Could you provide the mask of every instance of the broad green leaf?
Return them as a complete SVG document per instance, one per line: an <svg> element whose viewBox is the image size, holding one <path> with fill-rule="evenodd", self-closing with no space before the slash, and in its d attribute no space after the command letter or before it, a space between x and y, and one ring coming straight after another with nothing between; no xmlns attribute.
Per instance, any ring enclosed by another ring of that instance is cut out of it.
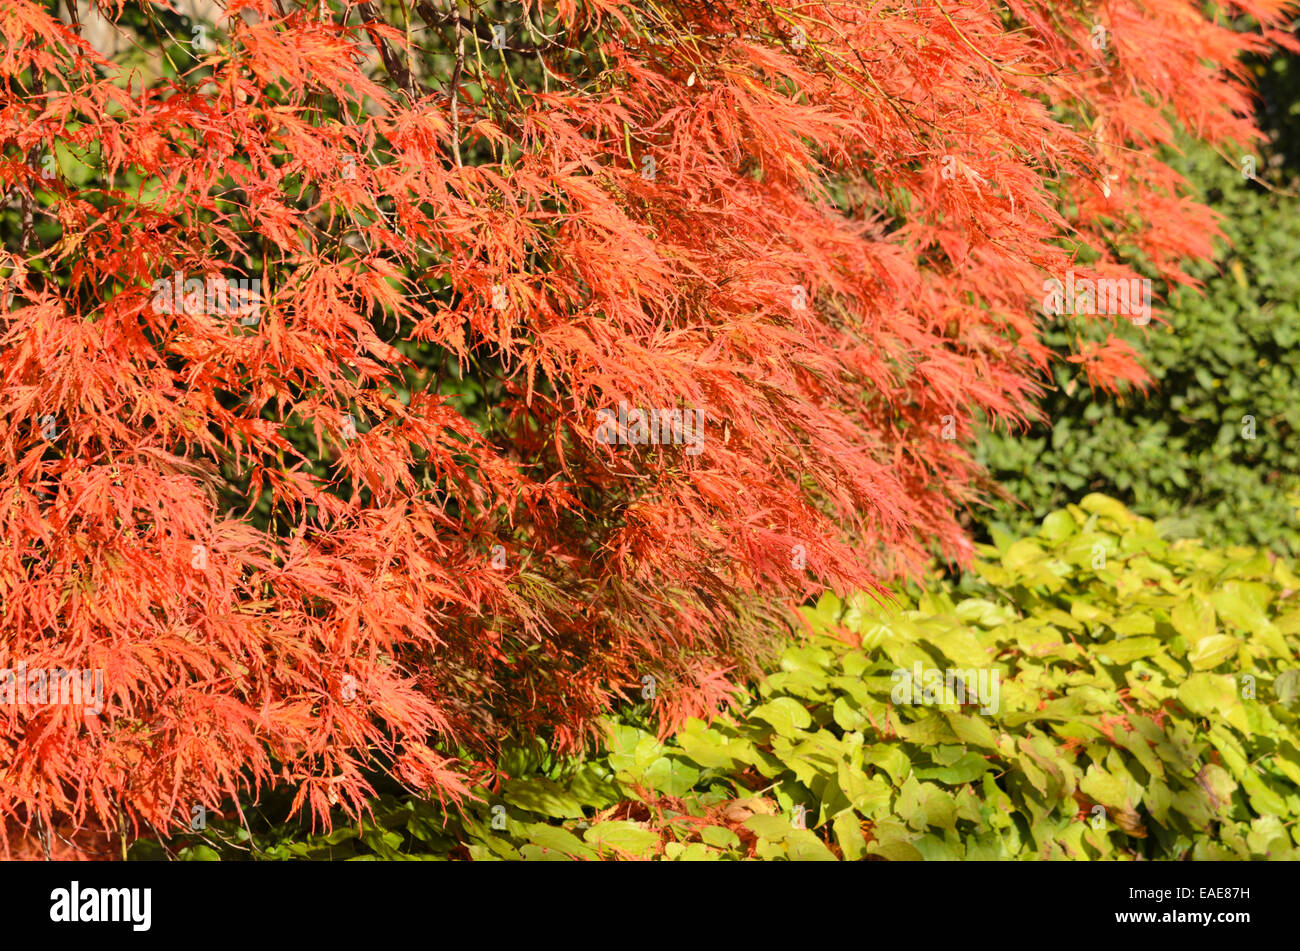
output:
<svg viewBox="0 0 1300 951"><path fill-rule="evenodd" d="M583 805L574 795L554 781L539 775L525 779L511 780L504 784L502 798L509 804L523 810L555 818L566 818L579 819L584 817Z"/></svg>
<svg viewBox="0 0 1300 951"><path fill-rule="evenodd" d="M857 861L862 859L867 855L866 840L862 830L859 818L850 811L836 816L833 822L833 830L838 844L845 860L850 861Z"/></svg>
<svg viewBox="0 0 1300 951"><path fill-rule="evenodd" d="M584 833L584 839L603 856L624 855L641 858L646 858L653 854L658 847L660 839L656 833L629 821L616 820L594 824Z"/></svg>
<svg viewBox="0 0 1300 951"><path fill-rule="evenodd" d="M782 841L795 829L789 817L758 814L750 817L744 821L744 825L757 836L776 842Z"/></svg>
<svg viewBox="0 0 1300 951"><path fill-rule="evenodd" d="M803 705L788 697L779 697L769 702L762 704L750 711L749 716L766 721L773 727L778 735L794 738L797 731L808 727L813 720Z"/></svg>
<svg viewBox="0 0 1300 951"><path fill-rule="evenodd" d="M572 861L572 857L563 852L532 844L524 844L519 850L520 858L525 861Z"/></svg>
<svg viewBox="0 0 1300 951"><path fill-rule="evenodd" d="M221 857L220 853L208 846L200 844L200 845L189 846L181 850L176 854L181 861L220 861Z"/></svg>
<svg viewBox="0 0 1300 951"><path fill-rule="evenodd" d="M952 731L962 743L977 746L991 750L997 750L997 737L985 717L966 713L946 712L945 717Z"/></svg>
<svg viewBox="0 0 1300 951"><path fill-rule="evenodd" d="M1174 606L1170 613L1170 623L1178 633L1184 637L1188 644L1194 644L1204 638L1213 635L1215 630L1215 612L1212 604L1194 595Z"/></svg>
<svg viewBox="0 0 1300 951"><path fill-rule="evenodd" d="M956 814L956 804L951 794L934 784L918 782L914 774L903 783L898 799L895 804L895 813L914 829L921 831L927 826L936 826L944 828L955 828Z"/></svg>
<svg viewBox="0 0 1300 951"><path fill-rule="evenodd" d="M956 737L945 718L938 714L929 714L913 723L902 723L897 726L897 733L908 741L922 747L954 742Z"/></svg>
<svg viewBox="0 0 1300 951"><path fill-rule="evenodd" d="M1111 809L1124 810L1130 807L1124 783L1119 779L1095 764L1091 764L1079 784L1080 791L1095 801Z"/></svg>
<svg viewBox="0 0 1300 951"><path fill-rule="evenodd" d="M567 830L542 823L524 825L523 832L532 845L576 858L594 858L596 853L576 836Z"/></svg>
<svg viewBox="0 0 1300 951"><path fill-rule="evenodd" d="M1239 645L1238 639L1229 635L1210 635L1197 642L1188 653L1188 660L1194 669L1201 671L1211 670L1236 655Z"/></svg>
<svg viewBox="0 0 1300 951"><path fill-rule="evenodd" d="M898 746L882 743L866 748L863 752L864 764L869 766L873 765L885 771L895 785L900 784L911 770L911 764L907 756Z"/></svg>
<svg viewBox="0 0 1300 951"><path fill-rule="evenodd" d="M950 765L916 769L915 774L919 780L935 780L947 785L959 785L972 782L980 777L989 767L988 761L983 757L974 753L967 753L954 763Z"/></svg>
<svg viewBox="0 0 1300 951"><path fill-rule="evenodd" d="M1241 778L1241 784L1257 814L1293 817L1285 801L1257 772L1248 770Z"/></svg>
<svg viewBox="0 0 1300 951"><path fill-rule="evenodd" d="M704 768L713 769L730 769L738 763L747 761L743 755L748 745L744 740L730 741L720 733L711 729L679 733L675 738L676 743L689 758Z"/></svg>
<svg viewBox="0 0 1300 951"><path fill-rule="evenodd" d="M792 861L837 861L836 855L811 831L804 829L793 829L785 840L788 858Z"/></svg>
<svg viewBox="0 0 1300 951"><path fill-rule="evenodd" d="M567 784L569 791L582 805L600 809L614 804L619 798L619 790L614 784L601 777L593 764L586 764L574 774Z"/></svg>
<svg viewBox="0 0 1300 951"><path fill-rule="evenodd" d="M1137 518L1120 502L1114 499L1098 493L1092 493L1084 497L1079 503L1079 507L1086 512L1100 515L1113 521L1122 526L1131 525Z"/></svg>
<svg viewBox="0 0 1300 951"><path fill-rule="evenodd" d="M1126 666L1138 659L1155 655L1164 649L1164 643L1156 637L1129 637L1093 645L1090 653L1100 658L1105 658L1108 663Z"/></svg>
<svg viewBox="0 0 1300 951"><path fill-rule="evenodd" d="M964 858L963 852L960 847L932 833L927 833L914 841L912 845L920 854L925 861L958 861Z"/></svg>
<svg viewBox="0 0 1300 951"><path fill-rule="evenodd" d="M644 773L645 780L649 783L652 789L671 796L680 797L685 795L701 777L700 771L690 766L678 757L663 756L651 764Z"/></svg>
<svg viewBox="0 0 1300 951"><path fill-rule="evenodd" d="M719 826L706 826L701 831L700 836L703 842L711 846L723 849L734 849L740 845L740 839L732 830Z"/></svg>
<svg viewBox="0 0 1300 951"><path fill-rule="evenodd" d="M837 697L834 702L832 710L835 723L842 729L850 732L861 731L870 725L868 718L849 704L844 697Z"/></svg>
<svg viewBox="0 0 1300 951"><path fill-rule="evenodd" d="M1068 511L1058 510L1050 514L1043 519L1039 533L1040 537L1053 542L1058 542L1077 532L1077 524Z"/></svg>
<svg viewBox="0 0 1300 951"><path fill-rule="evenodd" d="M877 823L873 831L874 837L867 847L868 853L880 855L891 861L923 861L924 857L911 842L920 836L907 831L899 822L882 822Z"/></svg>
<svg viewBox="0 0 1300 951"><path fill-rule="evenodd" d="M1120 636L1125 637L1154 634L1156 630L1155 620L1149 614L1134 614L1119 618L1109 626Z"/></svg>
<svg viewBox="0 0 1300 951"><path fill-rule="evenodd" d="M1003 555L1002 560L1003 567L1012 573L1018 573L1030 566L1045 559L1046 555L1042 548L1033 539L1022 539L1012 544Z"/></svg>
<svg viewBox="0 0 1300 951"><path fill-rule="evenodd" d="M1287 706L1294 704L1297 698L1300 698L1300 669L1294 668L1282 672L1275 678L1273 688L1278 701Z"/></svg>
<svg viewBox="0 0 1300 951"><path fill-rule="evenodd" d="M1268 602L1268 590L1266 585L1248 582L1228 581L1211 594L1211 599L1219 615L1226 622L1242 630L1253 633L1269 625L1265 607Z"/></svg>

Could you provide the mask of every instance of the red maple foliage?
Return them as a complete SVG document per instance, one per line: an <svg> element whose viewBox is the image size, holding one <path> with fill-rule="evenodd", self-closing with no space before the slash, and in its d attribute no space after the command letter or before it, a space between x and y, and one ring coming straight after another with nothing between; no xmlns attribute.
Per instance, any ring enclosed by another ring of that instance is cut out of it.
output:
<svg viewBox="0 0 1300 951"><path fill-rule="evenodd" d="M718 709L792 605L824 588L867 589L938 554L961 561L971 552L957 516L982 495L965 440L974 419L1026 420L1050 352L1039 342L1044 280L1065 274L1189 282L1181 264L1209 253L1215 222L1160 156L1180 126L1214 143L1248 149L1255 137L1240 54L1284 42L1282 0L1224 3L1212 20L1191 0L894 0L811 3L567 0L502 4L232 0L179 36L170 5L96 0L115 53L89 40L75 8L8 0L0 8L0 190L5 195L0 346L0 669L103 671L103 711L88 717L83 704L6 703L0 718L0 814L15 828L166 828L202 804L287 784L314 816L363 807L373 769L441 798L464 796L470 761L511 737L544 735L562 752L588 741L595 716L653 676L663 728ZM659 441L599 438L617 408L702 413L702 428ZM1101 387L1141 378L1131 352L1091 343L1078 354ZM463 381L474 380L491 413L471 420ZM1121 245L1144 260L1143 276L1118 263Z"/></svg>

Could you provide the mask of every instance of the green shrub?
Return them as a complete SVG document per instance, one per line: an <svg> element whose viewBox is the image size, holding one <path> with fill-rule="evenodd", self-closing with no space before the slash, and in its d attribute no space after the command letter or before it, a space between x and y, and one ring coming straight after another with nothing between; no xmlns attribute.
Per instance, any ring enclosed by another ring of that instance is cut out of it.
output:
<svg viewBox="0 0 1300 951"><path fill-rule="evenodd" d="M1175 293L1166 310L1167 326L1153 322L1143 329L1121 319L1114 330L1145 356L1156 386L1120 399L1092 392L1075 365L1057 362L1054 389L1041 401L1046 420L1025 432L989 433L981 440L978 457L1018 502L1001 502L984 519L1012 531L1024 530L1050 512L1095 490L1119 498L1147 517L1166 519L1169 532L1218 544L1252 543L1294 556L1300 553L1300 528L1292 516L1300 486L1300 287L1300 203L1243 180L1240 168L1203 148L1193 147L1182 161L1184 173L1203 190L1203 199L1224 215L1222 227L1233 246L1220 258L1221 275L1206 267L1193 272L1206 282L1204 297L1189 289ZM1068 334L1079 330L1061 325L1048 335L1047 342L1064 353Z"/></svg>
<svg viewBox="0 0 1300 951"><path fill-rule="evenodd" d="M706 725L696 719L666 742L644 730L645 705L609 725L609 742L601 754L581 763L553 762L541 748L516 751L505 763L512 777L462 814L448 814L416 798L384 797L369 821L313 836L283 824L251 831L257 856L266 858L681 859L1175 859L1300 858L1300 665L1300 568L1254 548L1209 549L1197 541L1170 541L1113 499L1094 495L1046 518L1036 534L1015 540L998 532L969 576L900 595L887 608L861 596L844 603L830 595L806 613L812 634L790 647L738 716ZM902 675L921 668L988 672L987 691L971 701L901 704ZM250 830L222 820L205 837L184 837L169 846L187 859L249 854ZM139 842L136 856L157 856L159 845Z"/></svg>

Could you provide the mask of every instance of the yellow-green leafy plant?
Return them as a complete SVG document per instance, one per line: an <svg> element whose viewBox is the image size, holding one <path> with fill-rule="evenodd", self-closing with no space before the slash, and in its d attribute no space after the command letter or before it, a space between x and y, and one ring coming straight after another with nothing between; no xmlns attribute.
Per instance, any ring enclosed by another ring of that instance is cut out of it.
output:
<svg viewBox="0 0 1300 951"><path fill-rule="evenodd" d="M790 646L739 714L707 724L693 719L669 739L650 733L647 703L623 713L600 754L580 763L552 761L540 747L517 750L506 765L512 776L461 813L447 815L418 798L383 798L368 823L309 838L290 825L254 833L218 822L205 844L193 838L172 843L184 857L213 857L245 847L264 857L397 857L503 859L1179 859L1300 858L1300 663L1300 582L1295 565L1253 547L1214 549L1192 540L1170 541L1111 497L1092 495L1045 518L1035 534L1017 540L997 533L971 571L957 582L939 580L882 604L867 597L826 597L805 612L810 634ZM918 669L953 675L972 692L908 691Z"/></svg>

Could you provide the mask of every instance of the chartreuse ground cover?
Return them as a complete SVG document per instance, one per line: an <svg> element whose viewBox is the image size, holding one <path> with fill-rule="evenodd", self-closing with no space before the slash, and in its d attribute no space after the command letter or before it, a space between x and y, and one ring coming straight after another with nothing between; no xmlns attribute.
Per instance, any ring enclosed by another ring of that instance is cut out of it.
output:
<svg viewBox="0 0 1300 951"><path fill-rule="evenodd" d="M1295 564L1250 547L1211 548L1194 539L1169 540L1114 499L1092 495L1045 518L1034 534L1017 539L996 533L971 571L955 581L937 577L924 589L898 590L890 603L828 595L804 613L809 633L796 641L735 714L708 724L693 719L672 738L660 739L648 728L650 703L630 708L608 723L606 747L584 761L554 761L540 745L507 756L509 778L461 813L416 797L383 795L365 820L315 835L288 823L216 820L201 834L135 845L136 857L251 858L808 860L1077 859L1283 859L1300 857L1300 665L1300 578ZM997 672L997 698L965 696L965 702L899 703L900 672L918 665L925 669Z"/></svg>

